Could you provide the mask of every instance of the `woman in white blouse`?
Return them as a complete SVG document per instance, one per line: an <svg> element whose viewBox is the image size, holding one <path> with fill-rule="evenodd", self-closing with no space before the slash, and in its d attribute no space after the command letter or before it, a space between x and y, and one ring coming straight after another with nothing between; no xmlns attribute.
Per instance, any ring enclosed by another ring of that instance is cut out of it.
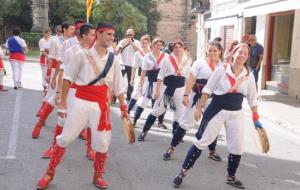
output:
<svg viewBox="0 0 300 190"><path fill-rule="evenodd" d="M227 146L229 153L227 170L228 172L226 183L235 187L243 189L244 187L241 181L238 180L235 175L244 149L244 121L242 107L243 98L245 96L252 111L253 121L256 127L262 127L258 119L259 117L257 113L257 94L254 76L249 71L247 67L247 63L249 52L249 45L241 43L236 47L233 53L233 63L222 66L215 70L202 91L202 95L197 107L197 110L194 115L196 120L200 119L202 115L202 111L207 100L211 95L213 99L203 114L203 117L200 126L196 135L196 139L187 154L181 170L173 181L174 187L179 187L187 173L187 172L194 164L196 160L200 157L201 153L209 144L213 142L219 133L223 125L225 126L227 141Z"/></svg>

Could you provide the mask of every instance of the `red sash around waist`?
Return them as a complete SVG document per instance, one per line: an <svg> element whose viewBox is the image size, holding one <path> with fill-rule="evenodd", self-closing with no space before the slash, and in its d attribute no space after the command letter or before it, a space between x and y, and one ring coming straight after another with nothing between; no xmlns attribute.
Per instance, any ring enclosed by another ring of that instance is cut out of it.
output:
<svg viewBox="0 0 300 190"><path fill-rule="evenodd" d="M10 53L10 55L9 59L13 60L22 61L20 62L25 62L26 59L24 54L23 53L13 52L15 53Z"/></svg>
<svg viewBox="0 0 300 190"><path fill-rule="evenodd" d="M70 88L77 89L77 87L80 86L75 83L72 83L70 87Z"/></svg>
<svg viewBox="0 0 300 190"><path fill-rule="evenodd" d="M93 102L97 102L101 111L100 122L99 120L98 129L100 131L107 131L111 130L111 125L109 120L109 116L108 103L107 105L108 99L107 94L108 88L106 85L92 86L87 86L89 85L83 86L75 85L77 86L77 90L75 96L78 98L89 101Z"/></svg>
<svg viewBox="0 0 300 190"><path fill-rule="evenodd" d="M57 60L53 59L52 60L52 68L58 68L59 66L59 64Z"/></svg>
<svg viewBox="0 0 300 190"><path fill-rule="evenodd" d="M4 66L2 58L0 58L0 69L4 69Z"/></svg>
<svg viewBox="0 0 300 190"><path fill-rule="evenodd" d="M43 53L40 57L40 64L42 65L46 65L46 61L47 61L46 57Z"/></svg>

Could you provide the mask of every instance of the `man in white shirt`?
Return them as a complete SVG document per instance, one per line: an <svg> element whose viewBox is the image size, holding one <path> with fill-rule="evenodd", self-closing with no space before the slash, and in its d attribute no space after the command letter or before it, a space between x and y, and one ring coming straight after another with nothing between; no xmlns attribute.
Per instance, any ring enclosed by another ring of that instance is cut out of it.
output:
<svg viewBox="0 0 300 190"><path fill-rule="evenodd" d="M128 83L127 95L126 100L129 101L131 97L131 95L133 88L130 84L131 77L131 73L133 61L133 59L135 52L139 50L141 47L140 41L139 41L136 39L134 39L134 30L132 29L128 29L126 33L125 38L120 41L118 46L117 49L117 54L120 54L121 56L122 63L124 64L125 68L125 70L122 70L122 73L123 77L126 73L127 77L127 85Z"/></svg>
<svg viewBox="0 0 300 190"><path fill-rule="evenodd" d="M47 62L50 46L50 41L51 33L50 29L47 29L43 31L43 39L42 37L39 41L40 57L40 63L42 74L42 84L45 92L47 87L47 83L45 79L46 79L47 66Z"/></svg>

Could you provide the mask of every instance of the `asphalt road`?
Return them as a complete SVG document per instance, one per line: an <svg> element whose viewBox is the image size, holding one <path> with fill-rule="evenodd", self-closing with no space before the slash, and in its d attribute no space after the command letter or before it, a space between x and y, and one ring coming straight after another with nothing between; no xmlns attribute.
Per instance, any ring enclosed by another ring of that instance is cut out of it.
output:
<svg viewBox="0 0 300 190"><path fill-rule="evenodd" d="M30 134L37 119L35 114L42 100L40 69L38 63L27 63L24 67L24 88L20 90L15 90L9 87L9 92L0 94L0 190L29 190L34 189L38 179L44 174L48 161L40 158L41 155L51 142L56 119L55 114L51 115L42 131L40 138L33 140ZM113 127L112 143L109 152L109 159L105 176L109 184L109 190L164 190L173 189L172 181L181 167L182 161L193 140L193 134L196 129L189 131L184 143L180 144L177 148L173 159L169 161L162 161L162 155L169 145L171 138L171 131L172 113L167 113L165 122L169 129L165 130L157 128L155 124L144 142L137 142L132 145L127 145L120 123L119 109L117 104L111 107L111 116ZM300 137L283 128L274 127L268 120L262 120L269 135L271 143L271 151L266 155L259 153L252 136L250 114L245 110L245 117L248 118L245 126L247 134L245 140L246 151L242 159L237 175L249 190L300 190ZM77 138L68 148L62 162L58 168L54 181L50 185L49 189L64 190L88 190L96 189L92 183L93 169L93 163L85 157L85 142ZM226 169L228 153L226 149L226 137L223 130L218 143L217 151L223 159L222 163L207 159L207 150L203 152L200 158L185 179L181 189L192 190L230 190L234 188L225 184ZM5 78L5 85L12 86L10 66L5 62L8 74ZM135 134L139 134L149 110L143 114Z"/></svg>

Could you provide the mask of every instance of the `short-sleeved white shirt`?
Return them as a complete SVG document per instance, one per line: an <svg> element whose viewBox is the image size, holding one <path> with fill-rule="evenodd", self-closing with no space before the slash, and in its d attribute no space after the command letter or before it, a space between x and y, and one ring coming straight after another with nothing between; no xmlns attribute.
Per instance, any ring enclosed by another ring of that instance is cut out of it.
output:
<svg viewBox="0 0 300 190"><path fill-rule="evenodd" d="M167 57L163 62L157 78L157 79L162 80L166 77L172 75L177 75L177 74L174 67L173 66L169 58L170 55L167 55ZM190 62L185 55L184 57L183 57L181 62L179 63L180 62L176 59L175 55L171 54L171 55L175 60L177 64L179 71L181 74L181 76L186 77L188 76L188 72L190 68Z"/></svg>
<svg viewBox="0 0 300 190"><path fill-rule="evenodd" d="M136 51L134 55L134 59L132 67L137 69L141 67L143 62L143 60L145 56L144 52L141 50L137 51Z"/></svg>
<svg viewBox="0 0 300 190"><path fill-rule="evenodd" d="M142 70L151 70L155 68L158 69L160 69L162 64L166 58L167 58L168 54L161 52L160 51L160 55L159 57L163 55L164 55L164 56L158 65L157 61L158 61L155 57L152 52L146 55L145 56L143 60L142 66Z"/></svg>
<svg viewBox="0 0 300 190"><path fill-rule="evenodd" d="M60 52L62 48L62 46L64 42L64 38L61 36L55 36L51 37L50 49L49 50L49 55L48 57L52 59L59 60Z"/></svg>
<svg viewBox="0 0 300 190"><path fill-rule="evenodd" d="M64 42L63 42L61 50L59 52L59 56L58 60L62 62L63 62L64 58L65 54L66 56L65 52L71 47L77 45L79 45L79 41L77 37L75 36L73 37L72 37L68 39L64 40Z"/></svg>
<svg viewBox="0 0 300 190"><path fill-rule="evenodd" d="M123 49L120 53L121 54L122 64L126 65L127 66L132 66L134 60L133 59L135 52L136 52L132 45L129 45ZM127 39L124 39L120 41L117 48L118 50L120 47L124 47L124 43L125 44ZM140 41L135 39L134 40L132 43L140 49L141 47Z"/></svg>
<svg viewBox="0 0 300 190"><path fill-rule="evenodd" d="M227 65L227 67L222 66L215 69L208 81L205 87L203 88L202 93L221 95L228 93L231 88L231 84L229 80L228 75L235 79L237 81L242 79L243 78L242 82L236 88L237 92L243 94L247 99L250 107L257 106L257 94L256 85L254 77L252 73L247 74L247 70L244 67L242 71L237 78L232 71L230 65Z"/></svg>
<svg viewBox="0 0 300 190"><path fill-rule="evenodd" d="M23 48L27 48L27 44L26 44L25 40L18 36L13 36L21 47ZM5 46L7 48L9 48L8 41L7 39Z"/></svg>
<svg viewBox="0 0 300 190"><path fill-rule="evenodd" d="M39 46L40 52L42 52L46 49L48 49L49 51L51 43L50 40L51 42L50 37L47 41L45 38L41 38L39 41Z"/></svg>
<svg viewBox="0 0 300 190"><path fill-rule="evenodd" d="M100 73L103 71L107 61L109 53L109 50L105 56L100 58L95 48L94 47L90 49L81 48L76 51L74 56L71 59L72 64L67 64L64 70L63 79L69 80L70 82L74 82L78 85L86 85L93 81L97 76L92 67L89 61L87 56L92 56L95 62L99 69ZM124 83L121 71L121 67L118 61L115 56L113 64L106 76L106 77L102 79L95 84L96 85L106 84L117 97L125 92Z"/></svg>
<svg viewBox="0 0 300 190"><path fill-rule="evenodd" d="M196 60L191 67L190 71L190 75L191 74L198 79L208 79L211 75L213 71L212 70L206 60L202 59L203 60ZM219 61L216 66L216 68L222 65L223 64Z"/></svg>

